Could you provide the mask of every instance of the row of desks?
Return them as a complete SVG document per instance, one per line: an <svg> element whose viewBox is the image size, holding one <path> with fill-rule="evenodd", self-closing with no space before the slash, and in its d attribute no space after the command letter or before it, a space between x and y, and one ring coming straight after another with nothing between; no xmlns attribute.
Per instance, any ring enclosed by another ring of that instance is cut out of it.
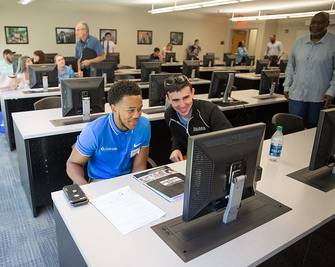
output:
<svg viewBox="0 0 335 267"><path fill-rule="evenodd" d="M182 215L183 199L172 202L167 201L135 180L130 174L118 178L82 186L85 193L91 199L128 185L133 190L167 213L164 217L124 236L91 204L79 207L71 207L62 191L51 193L54 205L59 257L61 266L142 266L151 267L190 266L194 267L201 266L256 266L308 235L334 218L335 210L335 190L325 193L288 177L287 174L308 165L315 133L315 128L305 131L285 136L283 149L281 158L279 162L273 162L268 160L269 141L264 142L261 161L261 165L263 169L262 179L257 184L257 190L293 209L292 210L186 263L181 260L156 234L156 233L149 227ZM307 261L309 251L308 250L296 251L293 256L297 262ZM185 174L185 162L171 164L170 167ZM321 264L315 261L314 266ZM275 266L279 266L277 261Z"/></svg>
<svg viewBox="0 0 335 267"><path fill-rule="evenodd" d="M20 174L23 186L33 211L33 215L37 216L38 207L51 203L50 193L59 189L66 184L71 183L65 171L65 164L78 135L82 129L86 126L86 123L79 123L65 126L55 127L49 120L61 119L61 109L52 109L48 110L33 111L13 113L14 128L17 151L19 162ZM282 96L272 99L260 100L253 97L258 95L258 90L244 90L242 91L235 91L231 94L234 98L248 102L248 104L225 107L221 109L225 114L234 126L245 125L250 123L262 121L266 123L270 126L272 115L279 112L287 112L287 100ZM163 113L156 113L158 114L142 115L149 118L151 125L150 157L159 165L165 164L169 162L170 147L171 147L169 130L163 119ZM202 99L207 99L207 94L200 94L195 97ZM148 107L148 100L144 100L144 108ZM271 134L271 127L269 127L267 137ZM108 104L105 111L110 112Z"/></svg>

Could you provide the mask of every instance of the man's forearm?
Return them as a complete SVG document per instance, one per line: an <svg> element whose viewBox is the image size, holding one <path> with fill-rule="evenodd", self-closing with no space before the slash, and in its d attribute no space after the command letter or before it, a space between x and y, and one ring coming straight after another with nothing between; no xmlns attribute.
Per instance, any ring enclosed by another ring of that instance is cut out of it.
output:
<svg viewBox="0 0 335 267"><path fill-rule="evenodd" d="M81 165L71 162L68 161L67 164L67 168L66 170L68 175L74 183L80 185L87 184L87 182L84 177L84 173L83 168Z"/></svg>

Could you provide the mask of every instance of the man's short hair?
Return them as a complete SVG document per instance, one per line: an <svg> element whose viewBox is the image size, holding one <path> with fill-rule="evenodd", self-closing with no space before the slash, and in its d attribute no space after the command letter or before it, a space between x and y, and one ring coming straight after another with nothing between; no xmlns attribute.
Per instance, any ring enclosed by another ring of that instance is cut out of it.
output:
<svg viewBox="0 0 335 267"><path fill-rule="evenodd" d="M154 52L160 52L160 50L157 46L155 49L154 47Z"/></svg>
<svg viewBox="0 0 335 267"><path fill-rule="evenodd" d="M61 54L56 54L54 58L55 63L57 58L58 57L62 57L63 58L65 57Z"/></svg>
<svg viewBox="0 0 335 267"><path fill-rule="evenodd" d="M115 104L116 104L121 101L124 96L136 96L141 95L141 90L137 83L132 81L119 81L111 86L110 90L108 92L108 101L110 105Z"/></svg>
<svg viewBox="0 0 335 267"><path fill-rule="evenodd" d="M166 94L180 91L184 88L188 86L191 90L192 89L192 85L190 83L188 79L185 75L178 75L176 76L171 76L167 78L164 82L164 87Z"/></svg>
<svg viewBox="0 0 335 267"><path fill-rule="evenodd" d="M82 25L85 29L87 32L88 34L89 32L89 27L87 23L83 21L81 21L76 24L78 25Z"/></svg>
<svg viewBox="0 0 335 267"><path fill-rule="evenodd" d="M9 49L4 49L3 52L3 56L7 55L8 54L14 54L16 53Z"/></svg>

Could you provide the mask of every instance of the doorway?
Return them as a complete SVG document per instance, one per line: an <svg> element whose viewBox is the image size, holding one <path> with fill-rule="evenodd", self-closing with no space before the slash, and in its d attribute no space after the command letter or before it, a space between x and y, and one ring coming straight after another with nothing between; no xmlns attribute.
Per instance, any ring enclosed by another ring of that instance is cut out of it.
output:
<svg viewBox="0 0 335 267"><path fill-rule="evenodd" d="M242 29L244 30L238 29L240 30L232 30L231 49L231 53L237 53L238 44L240 41L244 41L246 47L249 55L255 55L256 49L257 36L258 30L256 29Z"/></svg>

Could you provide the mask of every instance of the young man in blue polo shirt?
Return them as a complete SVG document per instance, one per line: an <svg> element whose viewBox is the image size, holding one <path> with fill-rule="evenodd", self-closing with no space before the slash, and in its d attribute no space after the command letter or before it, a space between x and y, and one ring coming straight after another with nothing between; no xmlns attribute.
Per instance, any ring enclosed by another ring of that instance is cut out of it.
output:
<svg viewBox="0 0 335 267"><path fill-rule="evenodd" d="M135 82L122 81L113 85L108 93L108 101L113 112L88 124L83 130L79 136L70 156L67 162L67 173L74 183L81 185L87 183L84 177L83 167L88 161L88 175L92 180L103 179L107 179L134 172L146 169L147 160L149 152L150 134L150 125L149 120L141 116L142 104L141 90Z"/></svg>
<svg viewBox="0 0 335 267"><path fill-rule="evenodd" d="M78 66L78 74L81 78L82 76L87 77L91 76L90 75L90 65L93 63L97 63L102 61L106 59L106 55L103 50L102 46L99 40L93 36L89 34L89 28L86 22L80 22L75 26L77 40L79 39L76 44L75 51L75 56L77 60Z"/></svg>

